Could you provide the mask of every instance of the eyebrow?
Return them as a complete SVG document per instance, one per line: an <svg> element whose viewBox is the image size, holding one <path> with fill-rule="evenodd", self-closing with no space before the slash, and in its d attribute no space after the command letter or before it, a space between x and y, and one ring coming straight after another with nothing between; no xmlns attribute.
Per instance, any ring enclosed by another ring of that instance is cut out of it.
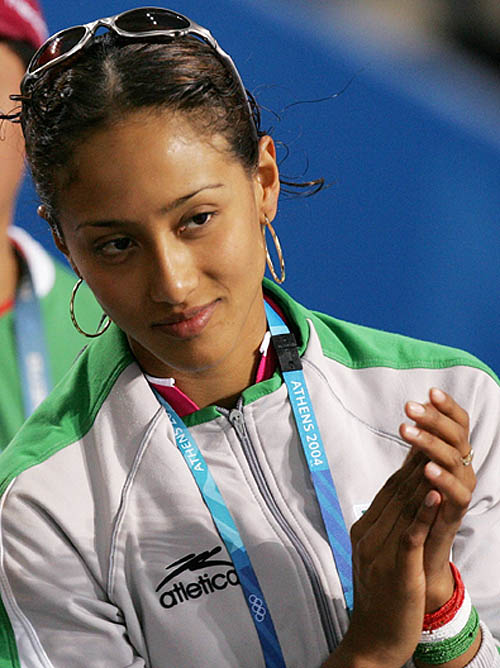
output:
<svg viewBox="0 0 500 668"><path fill-rule="evenodd" d="M182 196L176 199L167 205L161 208L160 210L163 215L169 213L182 205L203 191L213 189L224 187L224 183L217 183L204 186L192 192ZM133 221L122 219L111 219L107 220L85 221L76 225L76 231L86 226L99 227L111 227L133 223L136 221Z"/></svg>

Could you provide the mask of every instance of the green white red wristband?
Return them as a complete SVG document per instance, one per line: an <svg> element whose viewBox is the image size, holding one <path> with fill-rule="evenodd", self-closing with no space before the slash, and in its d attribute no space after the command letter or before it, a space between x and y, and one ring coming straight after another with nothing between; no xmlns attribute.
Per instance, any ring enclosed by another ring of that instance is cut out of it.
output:
<svg viewBox="0 0 500 668"><path fill-rule="evenodd" d="M460 573L454 564L450 562L450 567L454 580L454 591L451 599L444 604L440 609L432 613L426 614L423 621L423 631L430 631L438 628L449 622L456 614L462 605L464 600L465 588Z"/></svg>
<svg viewBox="0 0 500 668"><path fill-rule="evenodd" d="M442 626L432 630L423 630L420 639L419 644L425 644L439 641L454 637L459 634L466 625L471 615L472 609L472 603L469 594L465 590L463 602L453 618Z"/></svg>
<svg viewBox="0 0 500 668"><path fill-rule="evenodd" d="M425 615L421 638L414 653L414 659L433 665L437 665L449 662L465 653L473 643L479 630L479 617L464 586L459 571L454 565L450 564L455 582L455 586L452 598L437 611L433 613Z"/></svg>
<svg viewBox="0 0 500 668"><path fill-rule="evenodd" d="M467 668L500 668L500 647L497 648L497 644L486 624L480 622L481 643L477 653L467 664ZM405 668L418 668L412 658L405 664Z"/></svg>
<svg viewBox="0 0 500 668"><path fill-rule="evenodd" d="M441 664L449 662L465 653L473 643L477 635L479 628L479 616L476 609L472 606L470 615L464 628L455 636L446 638L436 642L419 643L414 653L414 658L425 663L435 665Z"/></svg>

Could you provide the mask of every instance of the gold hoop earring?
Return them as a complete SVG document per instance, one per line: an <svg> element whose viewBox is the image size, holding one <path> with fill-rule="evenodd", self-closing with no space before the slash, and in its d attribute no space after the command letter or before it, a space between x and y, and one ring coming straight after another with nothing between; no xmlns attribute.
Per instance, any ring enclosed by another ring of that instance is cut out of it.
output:
<svg viewBox="0 0 500 668"><path fill-rule="evenodd" d="M286 276L285 271L285 263L279 239L267 215L264 213L264 222L262 225L263 234L266 251L266 255L267 265L271 274L276 282L281 285L284 281ZM281 276L279 278L276 272L267 245L265 230L268 228L273 240L274 245L279 259Z"/></svg>
<svg viewBox="0 0 500 668"><path fill-rule="evenodd" d="M79 325L76 319L74 307L75 298L78 290L83 282L83 278L80 277L73 288L69 307L71 320L76 330L80 333L86 337L91 338L95 338L101 336L109 327L111 323L111 319L107 316L103 316L99 324L102 324L104 318L107 317L107 321L102 327L102 328L95 333L89 333L83 330Z"/></svg>

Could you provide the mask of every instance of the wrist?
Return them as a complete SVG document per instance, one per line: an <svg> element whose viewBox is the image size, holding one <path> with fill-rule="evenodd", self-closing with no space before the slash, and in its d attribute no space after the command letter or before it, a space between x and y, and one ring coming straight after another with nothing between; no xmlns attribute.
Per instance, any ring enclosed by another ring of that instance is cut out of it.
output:
<svg viewBox="0 0 500 668"><path fill-rule="evenodd" d="M462 605L464 601L465 592L465 588L459 572L455 565L450 562L448 569L452 581L451 594L449 591L443 602L432 610L426 611L423 622L423 630L428 631L441 626L451 619Z"/></svg>
<svg viewBox="0 0 500 668"><path fill-rule="evenodd" d="M458 570L454 565L450 564L454 582L454 589L451 598L437 610L424 616L422 634L414 654L414 661L418 667L437 664L457 667L466 665L465 660L473 656L477 650L479 623L479 617L464 586Z"/></svg>
<svg viewBox="0 0 500 668"><path fill-rule="evenodd" d="M426 614L431 614L436 612L442 607L453 597L456 587L456 580L452 564L447 563L442 576L437 579L435 577L435 582L431 584L428 584L426 592L425 611Z"/></svg>

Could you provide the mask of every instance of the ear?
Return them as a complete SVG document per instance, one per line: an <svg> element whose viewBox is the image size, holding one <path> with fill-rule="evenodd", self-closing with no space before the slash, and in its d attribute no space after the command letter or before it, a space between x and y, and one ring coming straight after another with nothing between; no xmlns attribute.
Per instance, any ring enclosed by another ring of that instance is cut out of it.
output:
<svg viewBox="0 0 500 668"><path fill-rule="evenodd" d="M276 160L276 148L273 140L270 136L266 135L259 140L259 161L256 172L255 178L257 186L258 200L259 208L262 216L267 215L270 220L273 220L276 214L280 189L279 172Z"/></svg>
<svg viewBox="0 0 500 668"><path fill-rule="evenodd" d="M45 206L41 204L37 209L37 214L49 224L54 242L59 251L64 254L72 268L78 277L82 277L73 261L69 250L66 245L64 238L58 225L50 216Z"/></svg>

